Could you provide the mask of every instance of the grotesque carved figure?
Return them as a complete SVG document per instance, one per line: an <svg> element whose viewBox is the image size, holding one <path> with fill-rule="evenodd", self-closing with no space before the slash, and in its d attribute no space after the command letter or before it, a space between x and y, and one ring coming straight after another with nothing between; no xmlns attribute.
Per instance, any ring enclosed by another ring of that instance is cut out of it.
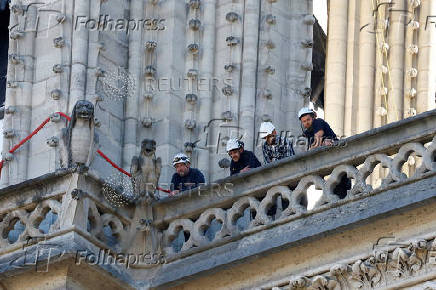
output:
<svg viewBox="0 0 436 290"><path fill-rule="evenodd" d="M94 111L94 107L91 102L84 100L79 100L75 105L73 109L71 119L67 127L63 131L62 141L64 146L61 146L63 150L61 157L61 167L71 167L81 165L89 167L93 159L98 148L98 137L95 131Z"/></svg>
<svg viewBox="0 0 436 290"><path fill-rule="evenodd" d="M141 144L141 151L139 156L134 156L132 159L130 171L132 180L134 194L141 199L144 198L148 200L152 198L156 199L155 190L156 190L160 175L162 166L160 158L156 158L155 154L156 148L156 141L148 139L144 139Z"/></svg>

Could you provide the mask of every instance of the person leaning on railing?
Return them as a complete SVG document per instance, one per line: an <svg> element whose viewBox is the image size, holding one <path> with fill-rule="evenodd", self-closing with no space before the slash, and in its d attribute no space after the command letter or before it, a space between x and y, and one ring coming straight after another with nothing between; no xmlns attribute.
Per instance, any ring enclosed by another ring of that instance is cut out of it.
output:
<svg viewBox="0 0 436 290"><path fill-rule="evenodd" d="M334 142L338 140L336 135L327 122L320 118L317 119L316 112L309 108L305 107L298 112L298 117L301 123L303 134L308 140L308 150L316 148L320 146L328 146L333 145Z"/></svg>
<svg viewBox="0 0 436 290"><path fill-rule="evenodd" d="M265 164L287 157L295 155L292 142L285 136L277 136L277 132L274 125L270 122L263 122L260 127L259 133L261 138L266 140L263 144L262 149Z"/></svg>
<svg viewBox="0 0 436 290"><path fill-rule="evenodd" d="M332 146L338 139L336 135L327 122L320 118L317 119L316 112L309 108L305 107L298 112L298 117L301 123L303 134L307 139L307 149L310 150L322 146ZM343 175L340 181L334 190L334 193L342 199L347 196L347 190L351 189L352 186L350 178L349 180L346 175Z"/></svg>
<svg viewBox="0 0 436 290"><path fill-rule="evenodd" d="M172 163L177 172L173 174L171 181L171 191L168 195L173 196L182 191L191 189L205 183L205 179L203 173L198 169L190 167L190 161L189 157L182 153L179 153L174 156L173 163Z"/></svg>
<svg viewBox="0 0 436 290"><path fill-rule="evenodd" d="M227 143L226 150L231 158L232 158L230 166L230 176L239 173L246 172L253 168L261 167L261 164L255 155L252 151L244 150L244 144L242 141L235 139L230 139Z"/></svg>

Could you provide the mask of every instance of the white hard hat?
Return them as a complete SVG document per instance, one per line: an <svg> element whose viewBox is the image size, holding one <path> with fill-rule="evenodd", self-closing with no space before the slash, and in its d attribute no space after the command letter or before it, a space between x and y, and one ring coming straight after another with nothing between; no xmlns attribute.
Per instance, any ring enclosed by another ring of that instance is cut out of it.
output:
<svg viewBox="0 0 436 290"><path fill-rule="evenodd" d="M226 146L226 151L228 152L232 150L241 148L242 147L242 143L238 140L235 138L231 139L229 139Z"/></svg>
<svg viewBox="0 0 436 290"><path fill-rule="evenodd" d="M265 138L272 133L275 129L274 125L270 122L262 122L260 128L259 132L260 138Z"/></svg>
<svg viewBox="0 0 436 290"><path fill-rule="evenodd" d="M174 166L179 163L190 163L190 160L188 156L183 153L179 153L175 155L173 159L173 164L172 162L173 166Z"/></svg>
<svg viewBox="0 0 436 290"><path fill-rule="evenodd" d="M315 114L315 112L311 109L307 107L303 107L303 108L299 110L298 115L299 120L303 115L310 114Z"/></svg>

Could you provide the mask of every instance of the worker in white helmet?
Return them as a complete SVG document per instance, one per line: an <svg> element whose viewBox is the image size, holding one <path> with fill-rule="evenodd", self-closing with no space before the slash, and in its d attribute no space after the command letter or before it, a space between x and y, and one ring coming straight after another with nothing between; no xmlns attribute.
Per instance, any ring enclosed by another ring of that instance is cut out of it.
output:
<svg viewBox="0 0 436 290"><path fill-rule="evenodd" d="M284 136L277 136L277 132L274 126L271 122L263 122L260 127L259 134L260 138L265 139L262 147L265 164L287 157L295 155L293 148L292 142L288 141L290 140Z"/></svg>
<svg viewBox="0 0 436 290"><path fill-rule="evenodd" d="M333 142L338 140L336 135L327 122L320 118L317 119L316 112L309 108L305 107L298 112L298 117L301 122L303 134L308 140L308 150L316 148L320 146L326 146L333 145Z"/></svg>
<svg viewBox="0 0 436 290"><path fill-rule="evenodd" d="M179 153L174 156L172 164L175 169L176 169L176 173L173 174L171 182L171 187L172 191L168 195L173 196L181 191L182 191L194 188L201 184L205 184L205 178L201 171L195 168L190 167L190 158L183 153Z"/></svg>
<svg viewBox="0 0 436 290"><path fill-rule="evenodd" d="M260 167L261 164L253 152L246 150L244 150L244 146L243 142L236 139L231 139L227 141L226 150L231 158L232 158L230 166L230 176L241 172L246 172L253 168Z"/></svg>
<svg viewBox="0 0 436 290"><path fill-rule="evenodd" d="M327 122L320 118L317 118L316 113L312 109L305 107L298 112L298 116L301 122L303 131L303 135L308 139L308 144L309 150L321 146L328 146L333 145L334 141L337 141L338 139L336 135L331 128ZM352 185L350 178L349 180L345 174L336 186L333 193L339 196L341 199L346 197L348 190L350 190Z"/></svg>

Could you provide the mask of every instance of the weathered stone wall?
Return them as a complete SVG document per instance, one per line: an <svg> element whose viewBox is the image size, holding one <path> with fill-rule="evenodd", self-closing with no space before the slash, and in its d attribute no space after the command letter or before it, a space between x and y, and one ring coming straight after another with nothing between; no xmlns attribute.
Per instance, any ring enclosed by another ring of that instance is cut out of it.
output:
<svg viewBox="0 0 436 290"><path fill-rule="evenodd" d="M308 101L310 84L312 27L314 21L311 1L225 0L184 1L178 0L160 1L142 0L76 1L58 0L36 4L23 0L12 1L10 54L14 55L9 64L6 107L8 108L4 127L8 134L4 141L4 153L26 136L53 112L60 111L70 114L77 100L86 99L95 103L101 149L116 163L128 170L132 156L138 153L140 141L144 138L154 138L158 143L157 155L162 157L164 165L160 182L169 182L174 169L169 163L175 153L182 151L191 156L193 166L203 170L208 181L228 176L228 169L220 169L217 164L220 159L227 157L224 146L228 138L242 135L247 148L262 157L257 136L260 123L266 120L272 120L279 130L288 131L290 135L298 135L301 131L295 114ZM5 187L58 169L59 155L54 147L46 145L47 138L58 136L66 121L49 124L27 144L14 153L12 160L5 163L2 174L2 183ZM109 22L104 26L105 14L108 19L130 19L134 20L161 19L156 30L149 26L118 32L111 30ZM92 167L104 177L115 173L108 163L97 157ZM104 25L97 30L98 20Z"/></svg>

